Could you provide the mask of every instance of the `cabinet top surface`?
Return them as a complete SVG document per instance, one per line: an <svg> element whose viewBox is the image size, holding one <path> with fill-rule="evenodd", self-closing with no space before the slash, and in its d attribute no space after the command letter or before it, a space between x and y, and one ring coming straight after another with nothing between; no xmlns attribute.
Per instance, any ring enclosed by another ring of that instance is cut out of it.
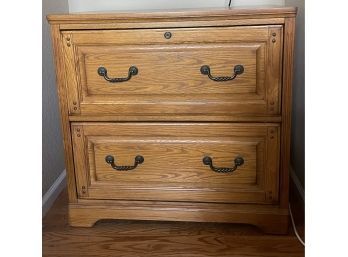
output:
<svg viewBox="0 0 348 257"><path fill-rule="evenodd" d="M131 11L127 12L123 11L93 12L76 13L66 14L53 14L47 16L47 20L51 23L75 23L96 22L98 23L103 22L133 20L156 20L187 19L239 19L247 18L251 19L277 17L294 17L297 11L297 7L276 7L261 6L257 7L242 7L198 9L183 9L163 10Z"/></svg>

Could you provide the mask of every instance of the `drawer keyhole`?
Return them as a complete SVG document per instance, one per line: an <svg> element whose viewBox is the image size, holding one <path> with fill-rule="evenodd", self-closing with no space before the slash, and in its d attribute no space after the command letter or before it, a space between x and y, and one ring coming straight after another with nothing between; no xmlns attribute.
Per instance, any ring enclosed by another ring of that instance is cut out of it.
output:
<svg viewBox="0 0 348 257"><path fill-rule="evenodd" d="M170 39L172 37L172 33L170 32L166 32L165 31L164 36L166 39Z"/></svg>

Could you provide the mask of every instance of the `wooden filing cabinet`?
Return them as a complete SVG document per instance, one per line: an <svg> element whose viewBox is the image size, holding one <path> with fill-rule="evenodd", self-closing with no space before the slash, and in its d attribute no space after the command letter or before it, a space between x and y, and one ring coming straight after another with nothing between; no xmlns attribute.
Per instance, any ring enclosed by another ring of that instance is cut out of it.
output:
<svg viewBox="0 0 348 257"><path fill-rule="evenodd" d="M288 192L292 67L296 8L276 8L199 10L159 12L49 15L48 19L51 25L57 75L57 80L68 180L69 204L69 221L72 226L91 226L100 219L130 219L246 223L253 224L270 233L286 233L288 225Z"/></svg>

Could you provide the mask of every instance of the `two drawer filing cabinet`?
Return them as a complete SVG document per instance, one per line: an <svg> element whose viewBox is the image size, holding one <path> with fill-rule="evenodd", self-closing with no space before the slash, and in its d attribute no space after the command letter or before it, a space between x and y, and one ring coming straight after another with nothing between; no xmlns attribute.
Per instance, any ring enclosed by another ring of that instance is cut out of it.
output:
<svg viewBox="0 0 348 257"><path fill-rule="evenodd" d="M55 59L59 100L66 161L69 202L69 222L71 226L91 226L101 219L128 219L242 223L254 224L267 233L286 233L288 225L288 196L292 69L296 8L280 7L279 8L231 9L150 12L49 15Z"/></svg>

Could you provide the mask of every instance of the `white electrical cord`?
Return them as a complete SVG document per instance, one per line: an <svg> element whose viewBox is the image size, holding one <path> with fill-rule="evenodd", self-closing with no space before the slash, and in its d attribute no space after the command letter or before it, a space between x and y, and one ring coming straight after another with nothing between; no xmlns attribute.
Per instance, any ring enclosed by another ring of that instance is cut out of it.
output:
<svg viewBox="0 0 348 257"><path fill-rule="evenodd" d="M305 244L299 235L296 228L292 212L291 207L289 202L289 210L292 223L293 228L296 236L299 241L300 241L303 246L305 246Z"/></svg>

